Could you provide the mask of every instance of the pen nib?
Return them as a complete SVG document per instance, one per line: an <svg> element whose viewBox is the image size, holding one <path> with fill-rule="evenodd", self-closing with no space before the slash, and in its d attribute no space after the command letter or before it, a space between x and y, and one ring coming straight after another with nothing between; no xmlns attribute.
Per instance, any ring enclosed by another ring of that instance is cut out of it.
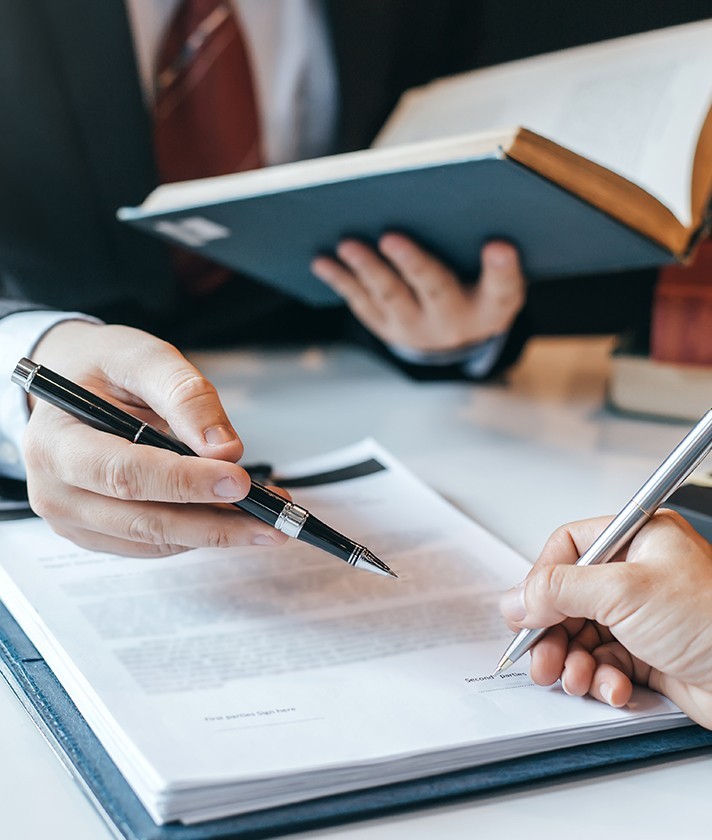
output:
<svg viewBox="0 0 712 840"><path fill-rule="evenodd" d="M497 666L492 675L496 675L506 670L513 664L511 660L505 656L499 662Z"/></svg>
<svg viewBox="0 0 712 840"><path fill-rule="evenodd" d="M397 575L382 561L368 550L364 548L359 554L357 559L353 564L355 568L363 569L379 575L397 578Z"/></svg>

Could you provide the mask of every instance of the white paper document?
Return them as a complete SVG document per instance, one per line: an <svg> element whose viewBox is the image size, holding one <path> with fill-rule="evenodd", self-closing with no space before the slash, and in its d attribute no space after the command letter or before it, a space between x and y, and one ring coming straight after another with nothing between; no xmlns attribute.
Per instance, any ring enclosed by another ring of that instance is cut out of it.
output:
<svg viewBox="0 0 712 840"><path fill-rule="evenodd" d="M567 697L558 686L546 689L531 684L525 660L495 678L490 674L511 636L496 608L500 593L526 576L528 562L435 494L373 442L368 442L280 471L284 477L311 476L322 483L292 488L293 498L327 523L369 547L400 576L395 580L363 572L295 540L283 547L200 550L169 558L135 560L82 550L52 533L41 520L1 523L0 596L41 653L156 822L193 822L457 769L517 755L690 723L672 704L655 694L640 689L628 709L613 709L589 699ZM346 478L350 467L369 464L360 477Z"/></svg>

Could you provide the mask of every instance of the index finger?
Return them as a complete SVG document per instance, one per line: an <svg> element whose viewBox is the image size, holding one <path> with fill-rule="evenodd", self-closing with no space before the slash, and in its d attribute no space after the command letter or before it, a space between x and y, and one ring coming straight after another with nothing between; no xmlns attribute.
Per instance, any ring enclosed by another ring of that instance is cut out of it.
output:
<svg viewBox="0 0 712 840"><path fill-rule="evenodd" d="M78 487L109 497L128 500L175 502L230 502L244 498L250 487L250 478L239 465L223 460L185 456L167 450L136 444L89 427L74 418L62 415L50 406L35 409L27 431L27 450L28 478L45 475L54 476L67 486ZM30 488L33 494L41 493L41 482L37 481ZM50 424L42 421L50 411L57 415Z"/></svg>
<svg viewBox="0 0 712 840"><path fill-rule="evenodd" d="M101 367L107 379L121 387L129 397L136 395L166 421L177 437L202 456L237 462L243 453L243 446L217 394L215 387L172 345L139 331L132 331L132 341L123 354L112 354L101 360Z"/></svg>
<svg viewBox="0 0 712 840"><path fill-rule="evenodd" d="M379 249L398 270L405 281L412 290L419 302L424 305L436 300L462 294L462 288L455 274L439 260L407 237L396 233L389 233L382 236L379 242Z"/></svg>
<svg viewBox="0 0 712 840"><path fill-rule="evenodd" d="M539 573L558 565L574 565L610 522L613 517L600 517L569 523L558 528L550 535L539 556L529 571L524 580L504 593L500 601L500 607L511 629L516 630L520 628L526 613L524 598L524 590L528 583L541 577Z"/></svg>

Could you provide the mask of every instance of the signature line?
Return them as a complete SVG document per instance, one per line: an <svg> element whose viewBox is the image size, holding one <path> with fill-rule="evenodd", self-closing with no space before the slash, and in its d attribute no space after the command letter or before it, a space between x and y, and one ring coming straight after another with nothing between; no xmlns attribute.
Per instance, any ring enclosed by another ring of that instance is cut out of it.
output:
<svg viewBox="0 0 712 840"><path fill-rule="evenodd" d="M257 724L242 726L227 727L214 731L221 732L239 730L243 729L260 728L271 726L278 726L315 721L326 719L322 716L320 717L316 717L278 722L266 722L261 724Z"/></svg>

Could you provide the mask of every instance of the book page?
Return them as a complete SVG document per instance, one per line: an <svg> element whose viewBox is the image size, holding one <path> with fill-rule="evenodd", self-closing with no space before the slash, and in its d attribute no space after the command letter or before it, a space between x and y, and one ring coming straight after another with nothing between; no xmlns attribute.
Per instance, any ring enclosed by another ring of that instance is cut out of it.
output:
<svg viewBox="0 0 712 840"><path fill-rule="evenodd" d="M691 223L691 190L692 168L698 136L712 103L712 19L522 60L445 79L407 93L373 145L386 146L519 124L552 140L633 181L668 206L685 226Z"/></svg>
<svg viewBox="0 0 712 840"><path fill-rule="evenodd" d="M398 581L366 573L296 541L281 549L200 550L171 558L134 560L85 551L56 536L40 521L3 524L0 595L60 680L157 823L175 819L192 822L336 792L428 775L528 752L688 722L672 704L657 695L640 690L629 709L612 709L589 699L566 697L558 687L543 690L531 684L525 660L503 675L491 674L510 636L496 608L500 593L524 577L529 563L422 484L375 444L369 442L295 467L291 474L316 473L374 460L379 468L369 475L293 490L295 499L331 525L369 546L399 574Z"/></svg>

